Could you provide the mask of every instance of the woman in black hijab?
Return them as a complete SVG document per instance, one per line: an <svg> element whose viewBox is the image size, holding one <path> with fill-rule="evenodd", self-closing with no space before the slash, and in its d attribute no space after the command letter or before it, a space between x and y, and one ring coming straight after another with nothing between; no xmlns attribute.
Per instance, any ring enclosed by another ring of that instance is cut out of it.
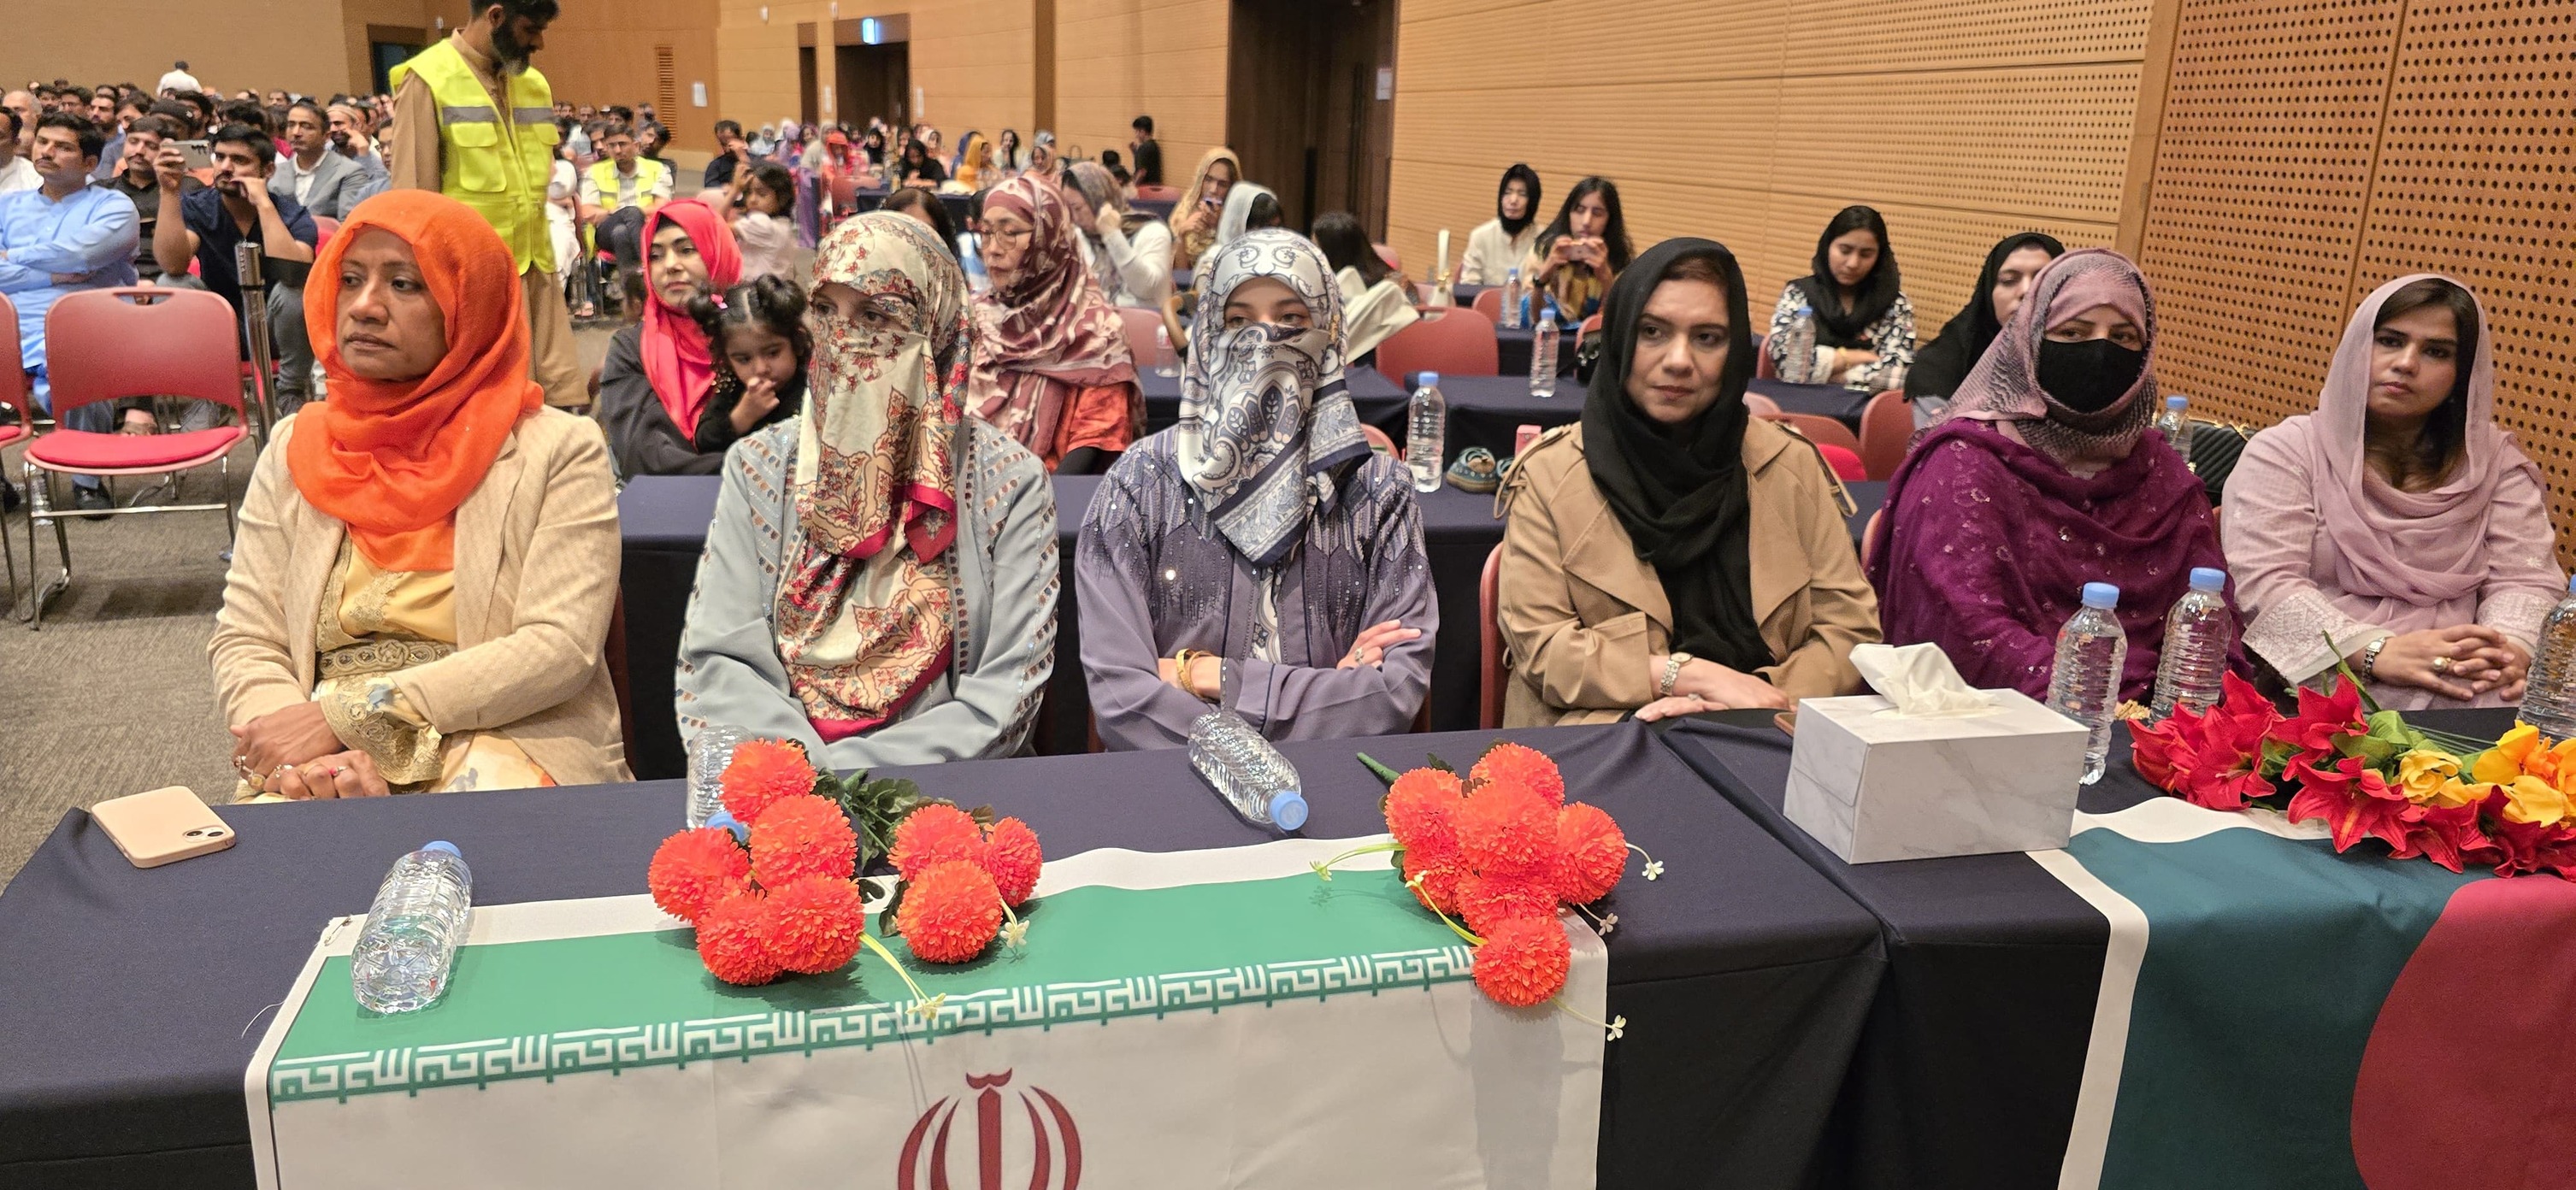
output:
<svg viewBox="0 0 2576 1190"><path fill-rule="evenodd" d="M1871 207L1856 205L1840 210L1819 238L1810 275L1788 284L1775 307L1765 347L1782 379L1814 383L1832 383L1868 392L1901 386L1914 361L1915 333L1911 303L1904 294L1883 218ZM1800 331L1812 325L1812 342Z"/></svg>
<svg viewBox="0 0 2576 1190"><path fill-rule="evenodd" d="M1990 250L1966 307L1944 327L1937 338L1919 351L1903 383L1906 399L1914 403L1916 425L1920 428L1940 419L1952 394L1985 353L2046 264L2066 252L2060 241L2043 233L2023 232L2000 241Z"/></svg>
<svg viewBox="0 0 2576 1190"><path fill-rule="evenodd" d="M1469 235L1456 283L1499 287L1530 253L1538 233L1535 218L1541 198L1540 179L1533 169L1524 163L1515 163L1504 172L1498 189L1496 218L1477 226Z"/></svg>
<svg viewBox="0 0 2576 1190"><path fill-rule="evenodd" d="M1505 726L1653 718L1715 709L1789 706L1797 699L1857 691L1850 647L1878 639L1876 604L1851 545L1830 472L1815 448L1769 421L1750 418L1743 399L1754 364L1742 275L1730 251L1710 240L1676 238L1653 247L1620 274L1603 301L1602 347L1579 424L1548 432L1519 456L1497 499L1508 516L1502 551L1498 615L1516 678L1506 692Z"/></svg>

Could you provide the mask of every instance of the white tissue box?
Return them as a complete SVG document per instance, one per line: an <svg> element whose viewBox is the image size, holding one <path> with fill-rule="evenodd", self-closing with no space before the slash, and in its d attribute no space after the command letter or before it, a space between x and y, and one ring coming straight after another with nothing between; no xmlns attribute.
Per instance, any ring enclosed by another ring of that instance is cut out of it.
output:
<svg viewBox="0 0 2576 1190"><path fill-rule="evenodd" d="M1993 708L1981 713L1911 717L1894 715L1889 699L1875 695L1800 700L1784 810L1787 817L1847 862L1854 863L2060 848L2069 840L2088 736L2087 729L2016 690L1984 691Z"/></svg>

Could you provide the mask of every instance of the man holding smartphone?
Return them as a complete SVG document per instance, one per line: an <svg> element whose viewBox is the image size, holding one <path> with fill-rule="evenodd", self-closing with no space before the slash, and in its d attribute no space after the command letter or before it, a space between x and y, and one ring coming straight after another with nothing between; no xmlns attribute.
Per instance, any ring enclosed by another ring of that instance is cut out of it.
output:
<svg viewBox="0 0 2576 1190"><path fill-rule="evenodd" d="M272 409L281 418L299 408L308 394L314 357L303 317L303 279L313 260L317 234L312 218L291 193L277 194L267 184L275 168L276 146L264 132L244 124L226 124L209 137L215 172L208 188L184 194L187 154L177 143L163 143L156 161L161 204L153 239L154 254L165 275L185 275L193 259L202 287L226 299L240 316L244 301L234 252L245 241L261 246L269 272L267 324L279 371ZM191 407L185 423L191 428L213 416L212 408Z"/></svg>

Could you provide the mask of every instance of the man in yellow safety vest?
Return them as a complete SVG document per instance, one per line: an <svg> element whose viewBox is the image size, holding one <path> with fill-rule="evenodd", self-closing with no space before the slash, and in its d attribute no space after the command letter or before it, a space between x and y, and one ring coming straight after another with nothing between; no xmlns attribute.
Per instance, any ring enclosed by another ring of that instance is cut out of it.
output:
<svg viewBox="0 0 2576 1190"><path fill-rule="evenodd" d="M546 213L559 136L549 84L528 62L544 43L544 30L558 14L558 0L487 0L448 38L393 69L395 109L389 168L393 187L438 190L480 212L509 244L519 270L531 331L530 370L551 405L579 408L590 402L572 335L560 270L573 263L556 261Z"/></svg>
<svg viewBox="0 0 2576 1190"><path fill-rule="evenodd" d="M598 139L604 156L583 174L579 196L582 220L594 226L597 243L612 251L620 268L630 274L641 268L641 235L648 213L673 196L673 172L661 162L640 156L640 146L632 129L624 123L609 123Z"/></svg>

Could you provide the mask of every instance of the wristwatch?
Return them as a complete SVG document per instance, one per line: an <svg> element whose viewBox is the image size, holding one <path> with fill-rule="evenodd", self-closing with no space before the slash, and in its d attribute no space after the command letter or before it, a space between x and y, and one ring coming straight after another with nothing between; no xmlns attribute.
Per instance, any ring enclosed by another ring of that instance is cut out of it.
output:
<svg viewBox="0 0 2576 1190"><path fill-rule="evenodd" d="M1675 651L1668 655L1658 687L1657 697L1662 698L1671 696L1681 670L1693 657L1685 651Z"/></svg>
<svg viewBox="0 0 2576 1190"><path fill-rule="evenodd" d="M2393 636L2383 635L2373 640L2365 649L2360 669L2360 677L2366 681L2375 681L2375 668L2377 659L2382 650Z"/></svg>

